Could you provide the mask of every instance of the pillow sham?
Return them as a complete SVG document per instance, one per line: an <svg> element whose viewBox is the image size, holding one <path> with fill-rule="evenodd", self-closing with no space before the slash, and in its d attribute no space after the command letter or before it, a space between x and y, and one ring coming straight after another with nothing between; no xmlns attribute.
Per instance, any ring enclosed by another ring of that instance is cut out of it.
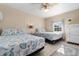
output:
<svg viewBox="0 0 79 59"><path fill-rule="evenodd" d="M44 28L38 28L38 31L36 32L46 32Z"/></svg>
<svg viewBox="0 0 79 59"><path fill-rule="evenodd" d="M1 35L4 36L13 35L17 35L26 34L26 31L23 29L10 28L6 28L3 30Z"/></svg>

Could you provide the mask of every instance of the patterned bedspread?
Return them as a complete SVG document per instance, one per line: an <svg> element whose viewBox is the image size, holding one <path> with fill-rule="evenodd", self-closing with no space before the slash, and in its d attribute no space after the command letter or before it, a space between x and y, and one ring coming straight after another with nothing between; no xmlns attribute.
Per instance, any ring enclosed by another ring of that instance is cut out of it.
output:
<svg viewBox="0 0 79 59"><path fill-rule="evenodd" d="M40 33L35 33L35 35L46 38L51 41L56 40L57 40L63 37L62 35L64 35L60 32L38 32Z"/></svg>
<svg viewBox="0 0 79 59"><path fill-rule="evenodd" d="M0 36L0 56L24 56L30 54L35 51L43 47L45 43L45 39L44 38L31 35L26 34L24 35L19 35L5 36Z"/></svg>

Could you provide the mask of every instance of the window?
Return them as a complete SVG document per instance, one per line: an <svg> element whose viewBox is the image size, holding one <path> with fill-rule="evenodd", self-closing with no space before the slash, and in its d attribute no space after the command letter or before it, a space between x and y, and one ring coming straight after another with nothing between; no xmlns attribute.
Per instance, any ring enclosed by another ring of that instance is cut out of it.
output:
<svg viewBox="0 0 79 59"><path fill-rule="evenodd" d="M53 31L63 31L63 22L54 22L53 25Z"/></svg>
<svg viewBox="0 0 79 59"><path fill-rule="evenodd" d="M60 26L58 25L54 25L54 31L62 31Z"/></svg>

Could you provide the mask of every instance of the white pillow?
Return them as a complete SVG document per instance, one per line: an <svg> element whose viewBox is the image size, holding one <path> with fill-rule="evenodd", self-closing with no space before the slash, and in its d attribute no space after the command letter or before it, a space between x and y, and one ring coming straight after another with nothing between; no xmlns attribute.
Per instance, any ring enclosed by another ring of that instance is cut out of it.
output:
<svg viewBox="0 0 79 59"><path fill-rule="evenodd" d="M1 35L3 36L12 35L17 35L26 34L26 31L22 29L10 28L6 28L4 29L3 30Z"/></svg>
<svg viewBox="0 0 79 59"><path fill-rule="evenodd" d="M39 30L38 28L38 32L46 32L44 28L40 28Z"/></svg>

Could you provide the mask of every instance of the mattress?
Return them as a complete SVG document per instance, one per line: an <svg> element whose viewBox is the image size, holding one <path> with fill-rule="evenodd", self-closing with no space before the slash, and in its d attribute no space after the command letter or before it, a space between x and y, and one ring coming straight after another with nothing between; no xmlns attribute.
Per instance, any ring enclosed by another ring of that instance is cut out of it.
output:
<svg viewBox="0 0 79 59"><path fill-rule="evenodd" d="M63 35L62 32L37 32L39 33L35 33L35 35L43 37L51 41L60 39Z"/></svg>

